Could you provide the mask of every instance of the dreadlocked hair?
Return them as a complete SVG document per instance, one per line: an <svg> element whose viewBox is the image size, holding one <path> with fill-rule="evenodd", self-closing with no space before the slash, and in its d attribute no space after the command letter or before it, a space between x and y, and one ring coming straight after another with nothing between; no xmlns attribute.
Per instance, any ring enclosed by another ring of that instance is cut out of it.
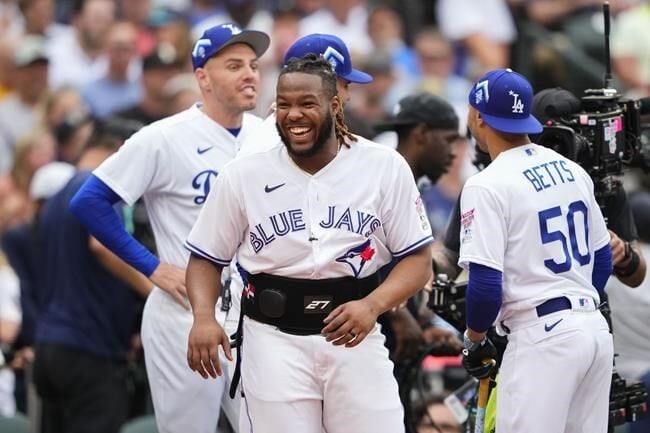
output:
<svg viewBox="0 0 650 433"><path fill-rule="evenodd" d="M283 68L280 73L281 76L287 73L293 73L297 72L321 76L325 93L327 97L331 98L338 95L337 86L337 76L332 65L323 58L310 53L300 58L291 58ZM349 147L349 143L345 140L356 142L357 138L350 132L344 120L343 107L341 103L341 109L336 113L335 120L335 135L339 144Z"/></svg>

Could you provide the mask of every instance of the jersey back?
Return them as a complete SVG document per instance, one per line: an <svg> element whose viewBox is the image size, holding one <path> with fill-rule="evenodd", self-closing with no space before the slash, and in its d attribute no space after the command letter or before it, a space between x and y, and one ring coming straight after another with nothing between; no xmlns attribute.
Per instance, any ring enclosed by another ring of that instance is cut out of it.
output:
<svg viewBox="0 0 650 433"><path fill-rule="evenodd" d="M552 150L534 144L530 144L503 151L486 169L469 179L464 187L461 200L460 255L459 264L465 268L471 262L497 269L503 273L503 302L499 320L503 320L521 310L529 310L549 299L566 295L587 296L599 301L598 294L592 283L594 252L609 243L609 235L600 209L595 200L592 180L581 167Z"/></svg>

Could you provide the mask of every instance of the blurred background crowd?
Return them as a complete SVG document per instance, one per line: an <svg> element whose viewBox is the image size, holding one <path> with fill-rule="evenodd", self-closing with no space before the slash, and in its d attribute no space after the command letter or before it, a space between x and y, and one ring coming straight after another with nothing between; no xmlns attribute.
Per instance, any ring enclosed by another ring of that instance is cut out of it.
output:
<svg viewBox="0 0 650 433"><path fill-rule="evenodd" d="M194 42L206 28L222 22L235 22L242 27L264 31L271 36L271 47L261 59L262 85L255 114L265 117L275 97L275 83L287 48L298 38L309 33L333 33L347 42L356 67L375 76L372 84L351 87L351 101L346 107L346 119L353 132L391 145L396 139L387 132L378 136L372 126L389 116L400 97L424 90L445 98L458 111L463 136L467 97L472 81L492 68L511 67L529 78L535 90L560 86L580 97L586 88L602 88L605 71L604 29L601 0L0 0L0 236L23 226L28 231L38 221L38 208L68 176L62 170L51 170L37 183L33 173L53 160L76 164L89 139L100 126L122 141L142 126L187 108L201 96L192 72L190 54ZM0 415L28 411L22 370L32 359L31 349L40 311L47 300L47 294L39 292L37 282L17 278L4 254L0 250L0 341L15 353L11 368L0 369ZM611 60L615 88L633 98L650 97L650 0L610 0L612 13ZM456 142L454 165L435 185L423 186L423 194L435 235L442 237L450 212L466 178L475 170L471 164L473 149L468 139ZM134 416L152 411L146 402L139 345L134 337L133 373ZM127 214L127 225L148 247L155 249L141 206ZM628 192L643 189L644 174L626 172ZM629 307L650 306L649 296L642 293Z"/></svg>

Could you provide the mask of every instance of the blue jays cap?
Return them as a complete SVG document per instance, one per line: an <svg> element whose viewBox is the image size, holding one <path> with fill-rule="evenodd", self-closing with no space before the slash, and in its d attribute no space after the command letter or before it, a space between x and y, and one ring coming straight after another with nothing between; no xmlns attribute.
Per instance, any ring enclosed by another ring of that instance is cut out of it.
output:
<svg viewBox="0 0 650 433"><path fill-rule="evenodd" d="M204 66L207 61L213 56L217 54L225 47L238 43L244 43L250 46L254 51L258 57L261 57L268 48L270 43L270 39L268 35L260 31L248 30L241 29L238 25L231 23L225 23L207 29L196 42L192 51L192 62L194 70Z"/></svg>
<svg viewBox="0 0 650 433"><path fill-rule="evenodd" d="M366 73L353 68L350 54L348 49L344 42L339 38L333 35L325 34L310 34L299 39L289 48L284 58L285 66L291 58L301 58L308 54L314 54L322 57L330 63L338 76L351 82L364 84L373 81L373 77Z"/></svg>
<svg viewBox="0 0 650 433"><path fill-rule="evenodd" d="M479 111L483 120L493 129L502 132L516 134L533 134L540 133L543 128L541 124L531 113L533 102L533 91L532 87L525 77L520 74L509 69L498 69L489 72L479 79L469 93L469 104Z"/></svg>

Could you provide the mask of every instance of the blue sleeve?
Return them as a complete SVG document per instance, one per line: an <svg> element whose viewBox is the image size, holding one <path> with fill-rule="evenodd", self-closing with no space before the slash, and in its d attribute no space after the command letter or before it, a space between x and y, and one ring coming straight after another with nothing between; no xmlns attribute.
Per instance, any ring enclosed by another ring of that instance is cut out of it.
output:
<svg viewBox="0 0 650 433"><path fill-rule="evenodd" d="M469 277L468 286L466 292L466 308L467 326L473 330L479 332L484 332L488 330L496 318L501 307L502 301L502 272L489 267L478 264L469 263Z"/></svg>
<svg viewBox="0 0 650 433"><path fill-rule="evenodd" d="M592 273L592 285L597 289L599 293L602 293L607 282L612 272L613 268L611 249L609 243L594 253L594 265Z"/></svg>
<svg viewBox="0 0 650 433"><path fill-rule="evenodd" d="M117 213L113 208L114 204L120 201L120 197L102 181L92 174L86 181L72 199L69 205L70 210L86 228L88 232L114 253L127 263L145 275L150 276L159 264L159 259L150 252L126 231Z"/></svg>

